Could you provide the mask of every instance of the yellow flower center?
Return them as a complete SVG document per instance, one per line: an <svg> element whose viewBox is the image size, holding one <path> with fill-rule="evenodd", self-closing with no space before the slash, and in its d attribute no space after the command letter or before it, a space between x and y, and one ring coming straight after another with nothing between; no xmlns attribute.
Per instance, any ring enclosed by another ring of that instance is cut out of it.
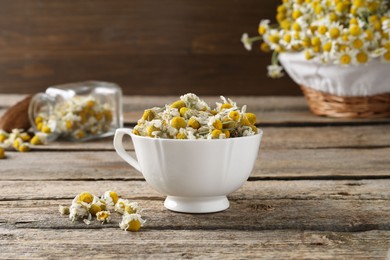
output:
<svg viewBox="0 0 390 260"><path fill-rule="evenodd" d="M179 133L176 135L176 139L187 139L187 135L184 133Z"/></svg>
<svg viewBox="0 0 390 260"><path fill-rule="evenodd" d="M128 212L126 213L130 214L136 213L136 210L129 205L126 205L125 208L125 212Z"/></svg>
<svg viewBox="0 0 390 260"><path fill-rule="evenodd" d="M221 110L225 109L229 109L233 107L230 103L224 103L223 105L222 103Z"/></svg>
<svg viewBox="0 0 390 260"><path fill-rule="evenodd" d="M300 27L299 23L295 22L292 27L293 30L297 31L301 31L301 25Z"/></svg>
<svg viewBox="0 0 390 260"><path fill-rule="evenodd" d="M190 118L190 120L188 122L188 126L193 128L195 129L199 129L201 125L195 118Z"/></svg>
<svg viewBox="0 0 390 260"><path fill-rule="evenodd" d="M245 113L244 116L249 122L252 126L253 125L256 123L256 115L252 113Z"/></svg>
<svg viewBox="0 0 390 260"><path fill-rule="evenodd" d="M144 111L142 118L143 119L147 121L150 121L154 119L155 115L153 111L149 109L148 109Z"/></svg>
<svg viewBox="0 0 390 260"><path fill-rule="evenodd" d="M338 20L338 17L336 13L329 13L329 20L332 22L334 22Z"/></svg>
<svg viewBox="0 0 390 260"><path fill-rule="evenodd" d="M338 13L342 13L346 11L347 7L347 5L345 3L341 2L339 2L336 6L336 10Z"/></svg>
<svg viewBox="0 0 390 260"><path fill-rule="evenodd" d="M172 108L176 108L180 110L180 108L184 107L186 106L184 101L180 100L177 101L173 103L172 103L170 107Z"/></svg>
<svg viewBox="0 0 390 260"><path fill-rule="evenodd" d="M359 52L356 56L356 60L360 63L367 63L368 59L368 55L364 52Z"/></svg>
<svg viewBox="0 0 390 260"><path fill-rule="evenodd" d="M285 34L283 38L285 42L290 43L292 39L291 34L286 34L286 36Z"/></svg>
<svg viewBox="0 0 390 260"><path fill-rule="evenodd" d="M270 47L267 43L263 42L262 42L260 46L260 50L264 52L270 52L271 48Z"/></svg>
<svg viewBox="0 0 390 260"><path fill-rule="evenodd" d="M215 129L220 130L221 130L223 126L222 122L218 119L214 121L213 126Z"/></svg>
<svg viewBox="0 0 390 260"><path fill-rule="evenodd" d="M131 231L136 232L140 229L141 225L140 221L138 220L132 220L132 222L131 220L127 229L127 231Z"/></svg>
<svg viewBox="0 0 390 260"><path fill-rule="evenodd" d="M92 203L93 199L94 198L92 194L88 192L84 192L80 194L78 198L78 202L84 202L89 204Z"/></svg>
<svg viewBox="0 0 390 260"><path fill-rule="evenodd" d="M390 51L387 51L383 56L384 60L389 61L390 61Z"/></svg>
<svg viewBox="0 0 390 260"><path fill-rule="evenodd" d="M331 28L329 32L329 34L332 39L335 39L339 37L340 35L340 31L339 29L334 27L335 28Z"/></svg>
<svg viewBox="0 0 390 260"><path fill-rule="evenodd" d="M294 19L298 19L301 15L302 17L302 15L301 11L297 10L294 10L292 13L292 18Z"/></svg>
<svg viewBox="0 0 390 260"><path fill-rule="evenodd" d="M278 35L274 34L276 35L270 35L269 37L269 41L272 43L278 43L280 39Z"/></svg>
<svg viewBox="0 0 390 260"><path fill-rule="evenodd" d="M364 44L362 40L358 38L359 39L355 39L352 44L354 48L359 49L361 49L362 48Z"/></svg>
<svg viewBox="0 0 390 260"><path fill-rule="evenodd" d="M323 36L328 30L329 29L325 26L320 26L318 29L318 33L322 34Z"/></svg>
<svg viewBox="0 0 390 260"><path fill-rule="evenodd" d="M102 211L101 207L100 206L96 204L92 204L89 210L89 211L94 217L98 212Z"/></svg>
<svg viewBox="0 0 390 260"><path fill-rule="evenodd" d="M188 112L190 109L186 107L181 107L180 110L180 114L183 118L185 116L186 112Z"/></svg>
<svg viewBox="0 0 390 260"><path fill-rule="evenodd" d="M321 45L321 41L319 37L313 37L311 40L311 44L314 46L320 46Z"/></svg>
<svg viewBox="0 0 390 260"><path fill-rule="evenodd" d="M280 25L282 29L286 30L290 30L291 24L292 23L288 20L286 19L282 21L281 21Z"/></svg>
<svg viewBox="0 0 390 260"><path fill-rule="evenodd" d="M306 50L305 55L306 60L310 60L314 58L314 57L308 50L307 52Z"/></svg>
<svg viewBox="0 0 390 260"><path fill-rule="evenodd" d="M174 117L171 122L171 126L177 129L183 128L187 127L185 126L187 125L185 120L181 117Z"/></svg>
<svg viewBox="0 0 390 260"><path fill-rule="evenodd" d="M260 35L264 35L267 31L267 27L262 25L260 27L259 25L258 32Z"/></svg>
<svg viewBox="0 0 390 260"><path fill-rule="evenodd" d="M233 121L238 122L240 118L240 113L237 111L231 111L229 114L229 116Z"/></svg>
<svg viewBox="0 0 390 260"><path fill-rule="evenodd" d="M365 2L365 0L354 0L353 3L354 6L359 8L364 6Z"/></svg>
<svg viewBox="0 0 390 260"><path fill-rule="evenodd" d="M215 139L219 139L219 138L222 133L222 131L217 129L214 129L211 134L212 138Z"/></svg>
<svg viewBox="0 0 390 260"><path fill-rule="evenodd" d="M112 191L109 193L111 198L112 199L114 204L116 204L118 200L118 194L116 192Z"/></svg>
<svg viewBox="0 0 390 260"><path fill-rule="evenodd" d="M345 54L341 56L340 60L341 64L345 65L349 65L351 62L351 57L347 54Z"/></svg>
<svg viewBox="0 0 390 260"><path fill-rule="evenodd" d="M373 39L373 35L372 31L368 29L368 30L365 31L366 37L365 35L365 39L368 41L371 41Z"/></svg>
<svg viewBox="0 0 390 260"><path fill-rule="evenodd" d="M329 52L331 51L332 47L332 42L329 42L325 43L323 47L324 51Z"/></svg>
<svg viewBox="0 0 390 260"><path fill-rule="evenodd" d="M349 30L351 34L351 35L355 36L359 36L361 33L361 28L357 25L351 25L349 29Z"/></svg>

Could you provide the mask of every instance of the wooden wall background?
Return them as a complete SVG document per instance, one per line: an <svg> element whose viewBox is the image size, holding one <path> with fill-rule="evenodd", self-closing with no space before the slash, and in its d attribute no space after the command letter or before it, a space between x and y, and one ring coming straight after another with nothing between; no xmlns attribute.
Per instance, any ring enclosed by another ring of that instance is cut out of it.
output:
<svg viewBox="0 0 390 260"><path fill-rule="evenodd" d="M269 79L266 74L266 67L270 61L270 55L261 53L257 48L251 52L245 51L239 39L244 31L254 36L257 32L257 26L261 18L274 18L278 0L138 0L0 0L0 93L33 93L44 90L49 86L63 83L93 79L115 82L122 86L125 94L179 95L188 92L192 92L202 95L222 94L227 95L293 95L300 94L299 88L287 77L277 80Z"/></svg>

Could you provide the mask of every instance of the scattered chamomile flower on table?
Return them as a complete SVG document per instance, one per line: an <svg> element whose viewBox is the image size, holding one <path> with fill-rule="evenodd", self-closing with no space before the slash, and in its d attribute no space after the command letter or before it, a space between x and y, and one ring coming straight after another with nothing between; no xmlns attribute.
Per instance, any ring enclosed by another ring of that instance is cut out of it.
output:
<svg viewBox="0 0 390 260"><path fill-rule="evenodd" d="M6 159L5 150L12 150L20 152L26 152L30 151L33 146L38 145L42 145L47 143L47 134L39 133L32 135L26 131L22 129L14 129L9 133L1 129L0 130L0 159Z"/></svg>
<svg viewBox="0 0 390 260"><path fill-rule="evenodd" d="M96 216L97 221L101 222L101 224L108 223L111 221L111 212L107 209L106 205L123 215L119 225L121 229L129 231L137 231L142 227L145 222L140 215L142 209L139 204L125 199L119 198L118 194L114 191L106 191L101 198L98 197L89 192L83 192L79 194L73 199L70 208L59 204L59 211L61 215L65 215L69 214L69 218L73 223L77 220L82 220L85 224L90 225L92 220L92 216Z"/></svg>
<svg viewBox="0 0 390 260"><path fill-rule="evenodd" d="M216 107L212 110L207 103L194 94L189 93L180 97L180 99L171 104L165 105L165 107L156 107L145 110L143 115L138 121L133 130L134 135L146 136L154 138L181 139L225 139L253 135L258 133L255 114L246 112L246 105L239 107L236 102L221 96L222 102L216 102ZM251 117L249 122L247 117Z"/></svg>
<svg viewBox="0 0 390 260"><path fill-rule="evenodd" d="M111 213L108 211L101 211L96 213L97 220L101 222L103 225L106 221L106 223L110 222L111 217Z"/></svg>
<svg viewBox="0 0 390 260"><path fill-rule="evenodd" d="M145 222L146 221L142 219L141 215L137 213L131 214L124 213L122 220L119 225L122 230L129 231L137 232L143 225Z"/></svg>

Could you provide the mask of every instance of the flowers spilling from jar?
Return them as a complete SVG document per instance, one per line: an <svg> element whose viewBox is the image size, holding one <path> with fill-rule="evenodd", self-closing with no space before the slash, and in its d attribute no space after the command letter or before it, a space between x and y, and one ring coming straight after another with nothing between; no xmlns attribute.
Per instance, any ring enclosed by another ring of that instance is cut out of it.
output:
<svg viewBox="0 0 390 260"><path fill-rule="evenodd" d="M112 120L113 122L113 110L109 104L107 103L102 104L99 100L92 96L73 96L75 97L57 103L54 108L54 112L50 114L40 113L35 119L35 126L38 131L51 135L54 131L61 135L74 140L81 140L93 136L99 135L110 131Z"/></svg>
<svg viewBox="0 0 390 260"><path fill-rule="evenodd" d="M180 99L173 103L162 107L156 107L145 110L143 115L133 130L133 134L157 138L180 139L222 139L231 138L254 135L258 133L258 129L255 125L256 121L256 114L246 112L246 106L240 107L233 100L221 97L222 103L217 102L215 108L211 109L206 102L200 99L194 94L190 93L180 97Z"/></svg>
<svg viewBox="0 0 390 260"><path fill-rule="evenodd" d="M11 133L5 131L0 129L0 159L6 158L5 150L12 149L19 152L29 152L32 146L45 144L47 141L47 135L43 133L37 133L33 135L21 129L13 129Z"/></svg>
<svg viewBox="0 0 390 260"><path fill-rule="evenodd" d="M114 210L123 216L119 224L120 228L126 231L131 231L136 232L142 227L145 222L141 215L142 209L137 202L133 202L120 198L115 191L106 191L100 198L89 192L83 192L79 194L74 198L70 207L60 205L59 210L62 215L69 215L69 219L73 222L77 220L81 220L89 225L93 217L102 224L111 222L111 211Z"/></svg>
<svg viewBox="0 0 390 260"><path fill-rule="evenodd" d="M384 62L390 62L390 13L388 0L285 0L277 9L277 25L272 25L269 20L262 20L258 26L259 37L250 37L245 32L241 39L246 49L251 51L253 42L261 40L260 49L265 52L273 51L272 65L268 66L269 76L275 78L283 76L282 69L278 63L278 54L285 52L304 52L307 60L315 59L327 63L339 64L343 66L366 64L373 58L379 58Z"/></svg>

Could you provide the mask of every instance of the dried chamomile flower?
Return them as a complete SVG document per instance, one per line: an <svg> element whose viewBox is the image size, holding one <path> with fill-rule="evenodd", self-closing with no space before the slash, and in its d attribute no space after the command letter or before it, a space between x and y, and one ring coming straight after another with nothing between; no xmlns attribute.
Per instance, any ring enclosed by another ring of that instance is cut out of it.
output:
<svg viewBox="0 0 390 260"><path fill-rule="evenodd" d="M35 145L42 145L47 143L47 139L48 135L44 133L39 132L37 133L31 138L30 143L30 144Z"/></svg>
<svg viewBox="0 0 390 260"><path fill-rule="evenodd" d="M108 211L99 211L101 212L97 212L96 215L97 220L101 222L103 225L106 221L106 223L110 222L111 217L111 213Z"/></svg>
<svg viewBox="0 0 390 260"><path fill-rule="evenodd" d="M146 221L142 219L141 215L136 213L134 214L129 214L125 213L122 218L122 220L119 224L120 228L125 231L131 231L136 232L142 227L145 222Z"/></svg>
<svg viewBox="0 0 390 260"><path fill-rule="evenodd" d="M68 215L70 214L70 210L69 207L61 205L59 205L59 211L61 215Z"/></svg>
<svg viewBox="0 0 390 260"><path fill-rule="evenodd" d="M92 203L94 199L94 195L93 195L89 192L83 192L81 193L75 197L74 202L79 203L86 202L84 203L90 204Z"/></svg>
<svg viewBox="0 0 390 260"><path fill-rule="evenodd" d="M117 202L119 198L117 193L114 191L106 191L101 198L105 201L107 206L112 207L114 207Z"/></svg>
<svg viewBox="0 0 390 260"><path fill-rule="evenodd" d="M88 208L85 204L73 203L72 204L69 210L70 211L69 218L72 222L73 222L78 219L82 219L86 218L91 219L91 215Z"/></svg>
<svg viewBox="0 0 390 260"><path fill-rule="evenodd" d="M142 212L142 208L140 206L137 202L130 202L132 203L128 203L125 207L125 213L129 214L140 213Z"/></svg>
<svg viewBox="0 0 390 260"><path fill-rule="evenodd" d="M119 198L116 204L115 205L115 211L121 214L124 214L125 209L126 205L127 205L131 202L128 200L124 200L126 199Z"/></svg>
<svg viewBox="0 0 390 260"><path fill-rule="evenodd" d="M8 139L9 135L7 132L1 129L0 130L0 143L4 143L5 140Z"/></svg>

